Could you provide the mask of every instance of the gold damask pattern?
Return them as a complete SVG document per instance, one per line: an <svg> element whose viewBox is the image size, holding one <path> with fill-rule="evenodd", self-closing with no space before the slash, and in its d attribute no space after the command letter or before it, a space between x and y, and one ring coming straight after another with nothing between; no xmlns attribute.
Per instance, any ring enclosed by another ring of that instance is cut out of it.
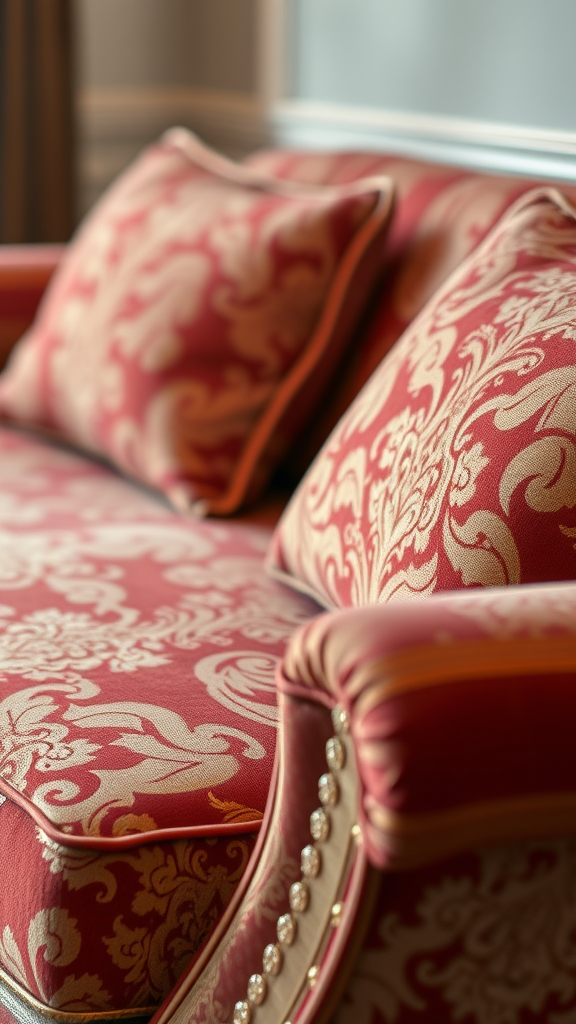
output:
<svg viewBox="0 0 576 1024"><path fill-rule="evenodd" d="M147 844L132 851L101 852L70 849L54 843L38 830L38 841L52 880L46 886L46 893L61 891L67 907L55 906L37 911L24 931L19 931L18 916L0 932L0 964L22 987L51 1008L77 1012L110 1011L116 1009L153 1007L165 996L196 954L203 948L241 880L256 837L237 836L224 840L181 840L170 843Z"/></svg>
<svg viewBox="0 0 576 1024"><path fill-rule="evenodd" d="M555 1024L572 1024L576 1013L576 848L570 840L490 849L440 869L392 877L384 886L376 918L377 927L363 949L333 1024L398 1024L419 1019L478 1024L519 1024L536 1019Z"/></svg>
<svg viewBox="0 0 576 1024"><path fill-rule="evenodd" d="M381 365L327 443L283 517L274 542L273 568L292 577L327 606L370 603L429 594L436 590L568 578L576 571L573 536L576 501L576 358L576 212L570 203L554 190L533 191L517 203L475 253L444 286Z"/></svg>
<svg viewBox="0 0 576 1024"><path fill-rule="evenodd" d="M276 663L295 627L313 612L313 606L282 589L264 573L261 560L270 536L265 529L184 520L141 493L136 500L132 487L101 468L30 439L4 432L1 436L3 489L0 509L0 793L17 792L30 800L44 829L93 836L117 836L118 820L130 814L155 820L154 830L188 826L192 822L239 825L253 807L252 825L261 821L274 754L277 714L274 675ZM17 507L33 508L34 516L18 518ZM260 762L261 770L253 782L253 763Z"/></svg>

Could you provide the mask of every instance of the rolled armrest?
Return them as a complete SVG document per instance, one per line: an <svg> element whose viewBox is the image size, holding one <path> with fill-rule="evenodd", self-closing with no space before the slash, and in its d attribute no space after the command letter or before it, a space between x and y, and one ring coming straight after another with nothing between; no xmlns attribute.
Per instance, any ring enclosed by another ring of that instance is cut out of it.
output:
<svg viewBox="0 0 576 1024"><path fill-rule="evenodd" d="M33 321L37 308L47 285L62 257L65 246L49 245L27 246L0 246L0 368L4 365L11 349L17 340Z"/></svg>
<svg viewBox="0 0 576 1024"><path fill-rule="evenodd" d="M278 675L280 722L276 777L257 846L236 894L206 947L154 1017L151 1024L193 1024L201 1020L254 1024L312 1023L335 1008L368 924L384 868L401 869L425 863L461 849L508 838L576 832L576 762L573 737L576 702L576 583L447 594L417 602L347 610L318 616L294 636Z"/></svg>
<svg viewBox="0 0 576 1024"><path fill-rule="evenodd" d="M567 834L576 832L576 765L574 727L576 716L576 582L468 591L433 597L425 601L368 607L323 615L306 626L294 639L286 655L279 685L283 693L339 704L347 711L361 782L360 818L370 862L380 868L399 869L421 865L458 851L504 840Z"/></svg>

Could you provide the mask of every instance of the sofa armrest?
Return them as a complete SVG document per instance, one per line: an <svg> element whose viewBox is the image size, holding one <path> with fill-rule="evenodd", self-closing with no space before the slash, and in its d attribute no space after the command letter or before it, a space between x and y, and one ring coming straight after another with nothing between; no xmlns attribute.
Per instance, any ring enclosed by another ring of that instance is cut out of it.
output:
<svg viewBox="0 0 576 1024"><path fill-rule="evenodd" d="M507 840L565 835L576 832L576 770L573 724L576 713L576 582L478 590L436 596L419 603L408 602L329 613L311 622L294 638L285 660L279 688L288 694L340 703L349 717L362 788L360 818L370 861L379 868L400 869L418 866L463 850Z"/></svg>
<svg viewBox="0 0 576 1024"><path fill-rule="evenodd" d="M237 893L207 947L154 1017L153 1024L190 1024L194 1021L277 1024L296 1019L303 1024L330 1013L342 992L367 926L384 870L412 867L476 845L511 838L576 832L576 774L572 733L576 696L576 583L447 594L422 601L346 610L318 616L295 635L278 674L280 722L276 777L257 847ZM293 922L293 935L283 931L284 914Z"/></svg>
<svg viewBox="0 0 576 1024"><path fill-rule="evenodd" d="M61 259L65 247L57 245L41 245L11 246L0 246L0 370L5 363L11 349L22 334L32 323L38 306L47 285Z"/></svg>

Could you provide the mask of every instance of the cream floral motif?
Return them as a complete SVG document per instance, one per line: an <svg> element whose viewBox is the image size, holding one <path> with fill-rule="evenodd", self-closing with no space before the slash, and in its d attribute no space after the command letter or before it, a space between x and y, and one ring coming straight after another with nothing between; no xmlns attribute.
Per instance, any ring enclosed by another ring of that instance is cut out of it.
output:
<svg viewBox="0 0 576 1024"><path fill-rule="evenodd" d="M64 514L84 523L99 523L104 517L108 523L138 519L155 522L166 518L167 508L160 498L152 499L139 488L121 477L108 473L96 464L87 463L86 459L71 452L4 428L0 434L0 449L2 460L2 489L0 493L0 524L7 527L40 525L55 515Z"/></svg>
<svg viewBox="0 0 576 1024"><path fill-rule="evenodd" d="M34 459L39 443L2 435L2 445L22 457L29 476L14 474L5 491L18 501L25 483L35 480L46 498L40 522L14 524L0 533L0 775L4 782L22 792L64 830L111 834L121 813L130 810L139 794L174 794L201 789L207 795L238 774L246 761L261 760L275 741L273 733L277 723L274 677L276 660L294 629L310 614L312 605L268 579L261 562L270 531L228 524L185 521L143 494L124 521L109 512L132 488L96 466L91 476L69 454L43 446L44 476L36 480ZM145 688L151 680L184 667L202 701L187 714L162 699L130 700L130 676L146 674ZM147 586L141 591L141 566L147 566Z"/></svg>
<svg viewBox="0 0 576 1024"><path fill-rule="evenodd" d="M158 1003L168 992L194 955L203 946L233 895L246 867L251 847L241 836L228 839L224 859L212 864L205 841L180 840L169 844L146 845L130 851L106 853L71 849L53 843L39 831L38 837L43 846L43 854L52 874L60 875L70 891L81 892L97 885L99 904L115 904L121 879L125 879L127 870L137 878L137 887L128 912L114 918L110 934L102 935L103 944L112 965L121 974L126 991L131 993L130 1005L146 1006Z"/></svg>
<svg viewBox="0 0 576 1024"><path fill-rule="evenodd" d="M446 1008L442 1018L453 1021L469 1020L475 1024L519 1024L524 1012L541 1014L548 1000L571 1009L550 1014L547 1019L557 1024L570 1024L574 1020L576 940L576 849L570 841L494 849L479 854L479 878L446 876L437 884L425 889L417 906L418 921L405 924L397 914L384 914L379 925L380 949L363 951L334 1024L371 1024L376 1007L387 1024L401 1023L404 1008L425 1015L431 989L440 993Z"/></svg>
<svg viewBox="0 0 576 1024"><path fill-rule="evenodd" d="M53 823L65 828L77 823L84 834L99 835L106 816L119 808L133 806L136 794L180 793L213 788L232 778L239 769L238 755L258 761L266 755L263 746L246 733L232 727L208 723L189 729L181 716L165 708L142 702L119 701L114 703L78 705L75 701L93 698L99 689L94 685L80 679L76 684L47 684L22 690L0 702L0 776L17 789L24 790L30 770L40 773L60 773L66 767L66 775L38 785L29 796L32 801ZM129 767L99 768L97 755L105 746L87 739L70 739L72 731L93 730L101 741L113 729L112 746L124 748L140 756L138 761ZM92 791L86 797L74 779L73 769L91 763Z"/></svg>
<svg viewBox="0 0 576 1024"><path fill-rule="evenodd" d="M40 910L29 924L26 951L20 950L10 926L6 925L0 936L0 960L9 972L24 988L37 994L44 1003L55 1009L73 1012L108 1009L110 997L97 976L84 973L78 978L74 975L68 975L59 989L52 991L45 980L51 973L42 967L43 963L54 968L69 966L77 959L81 944L81 937L76 926L77 922L70 918L66 910L56 908Z"/></svg>
<svg viewBox="0 0 576 1024"><path fill-rule="evenodd" d="M202 166L214 163L182 130L165 139L162 147L152 150L119 181L85 227L75 246L73 268L61 284L66 302L53 300L49 329L53 343L48 366L51 391L49 404L55 425L91 451L112 454L119 464L156 483L179 469L208 479L233 470L233 456L219 450L216 462L202 452L226 442L239 446L287 367L311 333L338 260L331 221L343 202L332 194L324 201L276 196L274 189L249 187ZM149 388L150 375L169 371L191 350L190 333L204 317L220 351L228 354L229 369L214 387L214 375L197 340L194 345L200 372L179 374L179 381L158 383L148 404L134 403L133 373L144 373ZM30 418L42 418L41 386L37 376L35 346L20 346L18 372L26 388L15 404ZM374 196L354 199L358 223L370 214ZM179 424L177 446L173 444L175 422Z"/></svg>
<svg viewBox="0 0 576 1024"><path fill-rule="evenodd" d="M255 635L253 625L257 611L262 621L262 637L268 634L271 640L288 635L288 627L304 619L307 608L303 602L267 578L262 568L261 551L269 536L256 530L242 537L243 545L255 553L218 556L218 545L234 540L234 532L217 526L212 530L197 534L192 523L181 525L171 522L167 524L142 523L97 526L79 536L78 530L50 531L49 545L44 531L13 532L6 530L0 534L0 588L5 591L29 588L40 582L71 604L90 604L98 615L113 613L131 630L136 628L137 612L126 605L126 577L132 565L147 557L158 565L165 581L179 588L176 593L181 635L192 615L199 639L203 640L202 623L209 630L221 615L227 619L224 631L249 629L246 635ZM145 623L150 635L162 638L167 626ZM154 615L163 620L175 614L175 609L157 608ZM242 590L249 602L235 600L233 590Z"/></svg>
<svg viewBox="0 0 576 1024"><path fill-rule="evenodd" d="M268 579L262 569L258 531L253 537L254 556L211 557L215 552L214 541L228 539L228 531L216 527L212 541L204 534L196 535L190 523L183 527L133 523L128 533L124 527L102 526L81 538L76 531L51 533L49 545L44 532L14 535L6 531L0 538L0 587L7 593L42 584L71 605L90 605L95 614L46 608L18 618L10 605L3 606L0 645L3 671L18 673L29 679L45 679L67 669L82 672L107 662L112 671L127 671L169 663L171 647L190 651L206 643L228 647L238 634L247 640L270 645L287 639L295 627L309 615L310 606ZM163 580L177 588L168 605L154 608L148 618L127 603L126 573L147 556L160 566ZM96 616L116 616L113 621Z"/></svg>
<svg viewBox="0 0 576 1024"><path fill-rule="evenodd" d="M575 440L576 364L548 368L547 353L554 339L573 339L576 334L576 230L552 203L532 202L475 255L474 274L466 266L423 313L375 375L329 441L284 519L282 547L288 566L334 604L340 604L339 581L346 581L354 605L436 590L439 550L443 550L464 584L507 584L521 581L521 567L515 539L507 519L513 494L524 485L526 502L534 511L569 510L576 506L576 449ZM504 434L520 427L523 446L500 474L499 506L483 507L482 481L493 458L483 435L488 428ZM574 269L514 269L520 253L526 252L574 264ZM409 404L387 418L384 411L391 396L406 391ZM478 308L481 314L478 326L464 336L459 335L463 318ZM526 444L526 426L535 416L534 439ZM333 516L345 516L339 527L330 523ZM478 508L466 511L473 498ZM452 358L450 374L445 364Z"/></svg>
<svg viewBox="0 0 576 1024"><path fill-rule="evenodd" d="M276 704L259 701L258 697L264 694L274 695L276 688L275 677L276 659L264 654L256 654L251 651L241 652L236 651L232 654L218 654L201 659L195 666L196 675L205 685L208 694L222 705L228 708L236 714L247 715L252 719L264 724L275 725L278 717ZM260 632L261 625L256 623L254 629Z"/></svg>
<svg viewBox="0 0 576 1024"><path fill-rule="evenodd" d="M483 236L502 210L507 196L518 189L517 183L512 179L508 186L500 179L490 182L485 176L467 176L442 189L437 197L433 199L418 222L410 258L396 284L393 296L395 312L406 324L410 323L451 271L461 263L471 250L479 237ZM404 176L406 172L402 166L400 173ZM394 177L394 168L389 171Z"/></svg>

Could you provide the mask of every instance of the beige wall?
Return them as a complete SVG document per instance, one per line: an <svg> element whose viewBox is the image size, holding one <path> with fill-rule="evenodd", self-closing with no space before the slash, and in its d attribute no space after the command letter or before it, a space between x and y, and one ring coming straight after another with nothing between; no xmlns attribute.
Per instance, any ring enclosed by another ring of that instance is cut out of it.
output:
<svg viewBox="0 0 576 1024"><path fill-rule="evenodd" d="M79 81L82 89L119 89L149 87L191 86L251 94L255 89L255 0L78 0Z"/></svg>

